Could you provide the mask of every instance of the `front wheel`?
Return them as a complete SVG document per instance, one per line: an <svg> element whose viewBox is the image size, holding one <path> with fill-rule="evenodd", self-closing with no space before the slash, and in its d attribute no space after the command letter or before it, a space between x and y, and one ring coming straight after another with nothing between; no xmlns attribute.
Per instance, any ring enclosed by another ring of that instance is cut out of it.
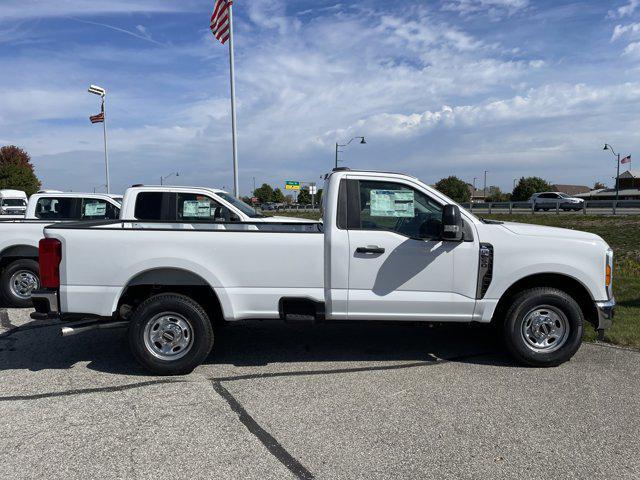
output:
<svg viewBox="0 0 640 480"><path fill-rule="evenodd" d="M531 366L544 367L557 366L569 360L576 352L580 346L582 340L584 319L581 309L574 299L564 292L553 288L533 288L520 293L514 298L513 302L506 315L504 327L504 337L507 347L512 355L521 362Z"/></svg>
<svg viewBox="0 0 640 480"><path fill-rule="evenodd" d="M188 374L205 360L213 347L214 337L211 321L200 305L185 295L167 293L153 296L140 304L133 314L129 328L129 342L131 350L136 359L147 369L155 373L165 375L175 375Z"/></svg>
<svg viewBox="0 0 640 480"><path fill-rule="evenodd" d="M31 297L31 292L39 288L40 284L39 275L39 266L37 261L30 259L20 259L14 261L5 267L0 276L0 293L7 307L23 308L32 306Z"/></svg>

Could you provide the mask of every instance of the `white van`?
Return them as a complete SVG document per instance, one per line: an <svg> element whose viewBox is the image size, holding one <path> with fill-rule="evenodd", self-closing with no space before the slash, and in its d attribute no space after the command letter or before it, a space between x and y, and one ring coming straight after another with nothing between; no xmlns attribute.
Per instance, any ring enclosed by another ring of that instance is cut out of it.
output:
<svg viewBox="0 0 640 480"><path fill-rule="evenodd" d="M27 204L27 196L24 191L14 190L0 190L0 215L25 215Z"/></svg>

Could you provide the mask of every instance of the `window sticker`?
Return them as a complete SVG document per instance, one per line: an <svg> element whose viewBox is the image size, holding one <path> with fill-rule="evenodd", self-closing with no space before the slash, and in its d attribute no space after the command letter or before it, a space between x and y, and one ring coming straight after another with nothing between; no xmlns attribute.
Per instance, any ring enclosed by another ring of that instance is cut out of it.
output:
<svg viewBox="0 0 640 480"><path fill-rule="evenodd" d="M373 217L415 217L414 190L370 190L370 215Z"/></svg>
<svg viewBox="0 0 640 480"><path fill-rule="evenodd" d="M92 203L86 203L84 207L84 216L102 216L106 215L106 207L107 209L106 203L100 202L96 202Z"/></svg>
<svg viewBox="0 0 640 480"><path fill-rule="evenodd" d="M183 206L183 217L211 217L211 203L207 200L202 201L196 200L190 201L184 201Z"/></svg>

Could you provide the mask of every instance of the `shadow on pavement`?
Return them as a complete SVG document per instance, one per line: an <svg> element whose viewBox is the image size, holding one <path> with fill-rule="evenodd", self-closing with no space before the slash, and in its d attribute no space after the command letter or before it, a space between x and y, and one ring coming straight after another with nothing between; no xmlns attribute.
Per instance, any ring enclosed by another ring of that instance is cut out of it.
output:
<svg viewBox="0 0 640 480"><path fill-rule="evenodd" d="M274 363L335 362L433 361L437 359L503 366L513 365L492 328L478 325L457 325L435 326L408 324L374 324L360 323L301 325L289 325L276 321L255 321L222 326L217 330L214 350L205 363L209 365L264 366ZM89 369L106 373L134 375L149 375L135 361L128 349L126 330L102 330L64 338L59 335L60 326L31 322L0 335L0 371L20 369L35 371L50 369L67 369L80 362L88 362Z"/></svg>

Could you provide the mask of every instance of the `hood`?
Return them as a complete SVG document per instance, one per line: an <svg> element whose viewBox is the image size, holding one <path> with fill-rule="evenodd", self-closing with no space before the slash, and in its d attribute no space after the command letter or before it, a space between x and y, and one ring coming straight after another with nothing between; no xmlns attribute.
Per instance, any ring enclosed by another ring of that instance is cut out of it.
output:
<svg viewBox="0 0 640 480"><path fill-rule="evenodd" d="M520 235L535 236L551 238L557 238L572 239L595 242L605 242L602 238L597 235L590 233L577 230L528 224L524 224L511 222L506 222L502 225L513 233Z"/></svg>
<svg viewBox="0 0 640 480"><path fill-rule="evenodd" d="M268 216L263 218L253 219L256 221L270 223L280 222L295 223L319 223L319 221L315 221L313 220L296 217L276 216Z"/></svg>

